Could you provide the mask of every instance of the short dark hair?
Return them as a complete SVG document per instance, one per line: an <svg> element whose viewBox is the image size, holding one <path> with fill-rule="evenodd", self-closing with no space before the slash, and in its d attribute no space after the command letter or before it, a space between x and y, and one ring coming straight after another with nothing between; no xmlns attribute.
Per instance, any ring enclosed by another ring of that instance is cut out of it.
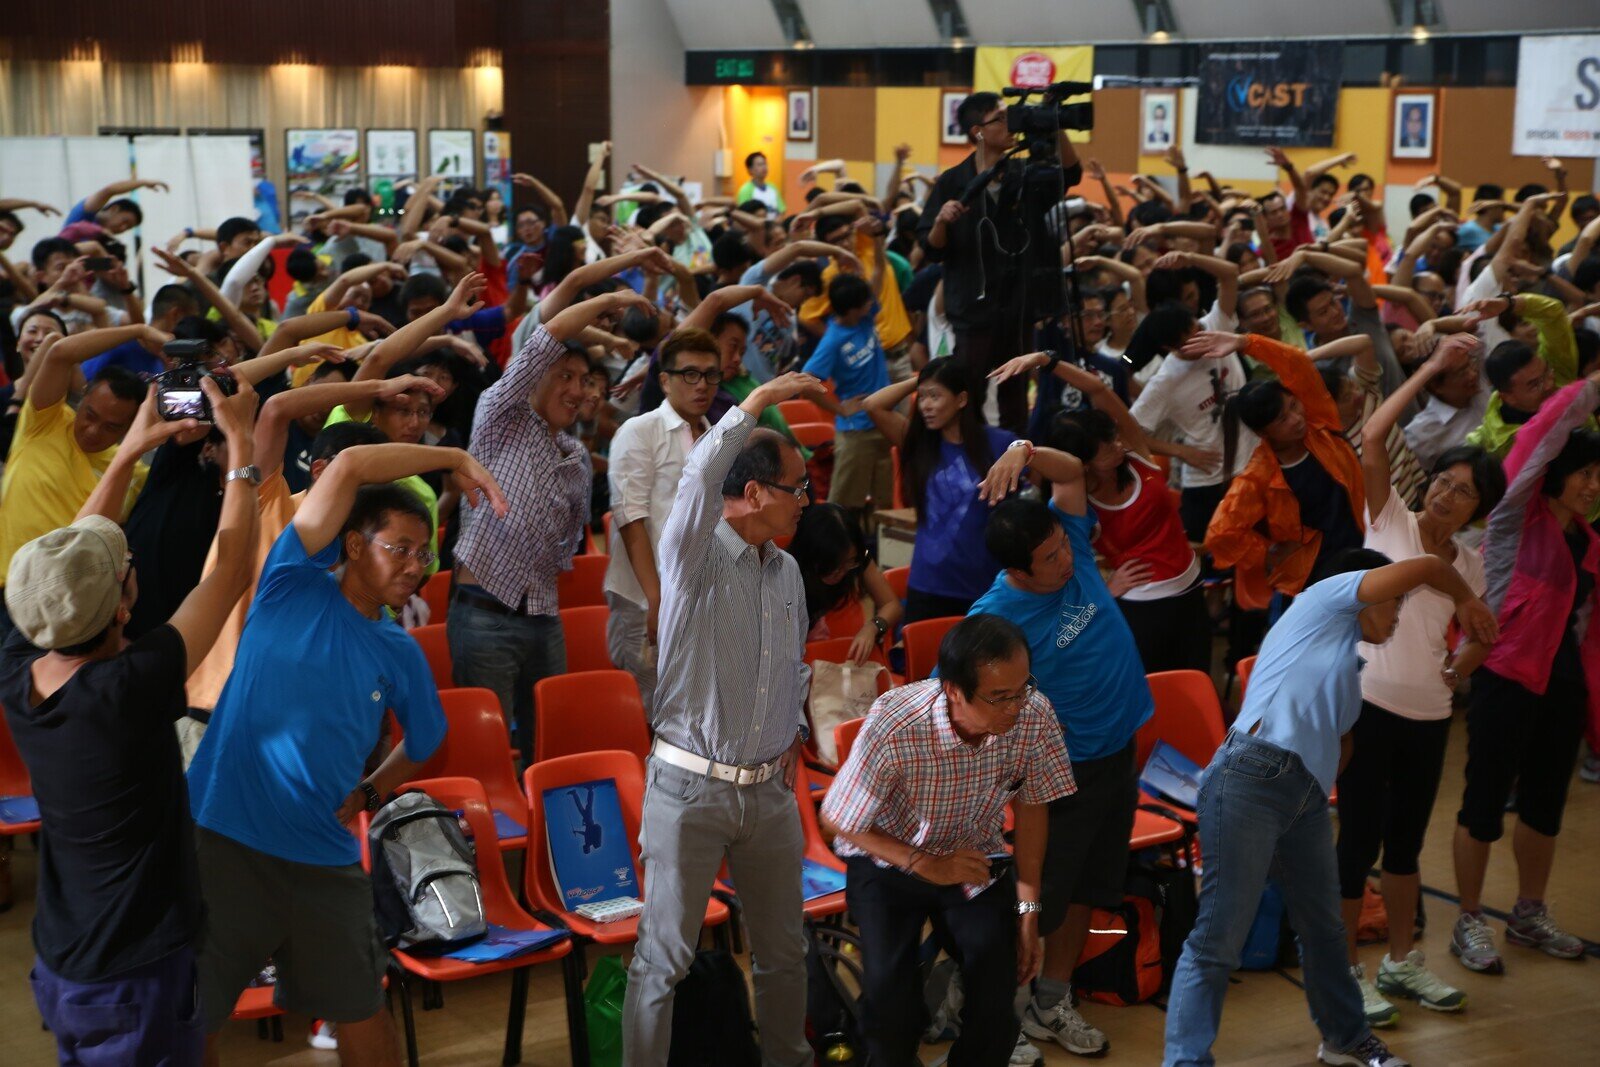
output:
<svg viewBox="0 0 1600 1067"><path fill-rule="evenodd" d="M1031 573L1033 552L1061 525L1048 506L1039 501L1012 497L998 505L988 519L985 531L985 543L990 553L1003 568Z"/></svg>
<svg viewBox="0 0 1600 1067"><path fill-rule="evenodd" d="M1127 358L1141 368L1157 355L1173 352L1182 344L1184 337L1197 322L1194 312L1185 305L1174 301L1169 301L1155 306L1137 326L1127 345Z"/></svg>
<svg viewBox="0 0 1600 1067"><path fill-rule="evenodd" d="M431 537L433 530L433 518L429 509L414 491L396 482L364 485L359 489L340 533L340 559L345 559L344 540L347 533L356 532L367 538L373 536L387 524L392 515L412 516L422 522Z"/></svg>
<svg viewBox="0 0 1600 1067"><path fill-rule="evenodd" d="M235 216L224 220L216 229L216 240L219 245L226 245L242 234L260 231L260 225L254 220Z"/></svg>
<svg viewBox="0 0 1600 1067"><path fill-rule="evenodd" d="M1543 495L1554 498L1560 496L1565 481L1569 476L1585 467L1600 462L1600 432L1580 428L1572 431L1558 454L1550 463L1545 473L1541 488Z"/></svg>
<svg viewBox="0 0 1600 1067"><path fill-rule="evenodd" d="M175 339L203 341L212 346L219 344L229 335L220 323L198 314L184 316L176 323L172 332Z"/></svg>
<svg viewBox="0 0 1600 1067"><path fill-rule="evenodd" d="M444 237L439 243L442 248L463 256L467 255L471 247L464 236L458 233L453 233Z"/></svg>
<svg viewBox="0 0 1600 1067"><path fill-rule="evenodd" d="M791 439L769 428L757 428L752 432L734 461L723 482L722 493L723 498L741 498L749 482L771 483L781 481L784 449L798 451L798 445Z"/></svg>
<svg viewBox="0 0 1600 1067"><path fill-rule="evenodd" d="M1136 205L1128 213L1128 223L1130 228L1154 225L1173 220L1175 216L1173 210L1162 200L1149 200Z"/></svg>
<svg viewBox="0 0 1600 1067"><path fill-rule="evenodd" d="M326 426L315 435L310 450L310 463L331 460L346 449L359 445L388 443L389 439L384 432L368 422L345 421Z"/></svg>
<svg viewBox="0 0 1600 1067"><path fill-rule="evenodd" d="M1025 633L1013 622L997 614L977 613L964 618L946 633L940 644L938 656L938 671L941 679L957 688L966 698L971 699L976 693L980 668L986 664L1009 659L1020 651L1028 660L1031 668L1031 652Z"/></svg>
<svg viewBox="0 0 1600 1067"><path fill-rule="evenodd" d="M1408 204L1410 216L1414 219L1437 206L1437 201L1432 196L1425 192L1419 192L1412 195Z"/></svg>
<svg viewBox="0 0 1600 1067"><path fill-rule="evenodd" d="M712 247L712 259L717 269L726 271L746 267L755 261L756 257L743 235L738 233L728 232L717 238Z"/></svg>
<svg viewBox="0 0 1600 1067"><path fill-rule="evenodd" d="M1337 177L1328 172L1322 172L1310 183L1312 188L1325 185L1330 185L1335 192L1339 189L1341 183Z"/></svg>
<svg viewBox="0 0 1600 1067"><path fill-rule="evenodd" d="M313 281L318 271L318 257L308 248L299 245L288 253L285 264L286 271L290 277L299 282L306 283Z"/></svg>
<svg viewBox="0 0 1600 1067"><path fill-rule="evenodd" d="M1536 182L1529 182L1519 187L1513 198L1516 203L1522 203L1535 196L1542 195L1549 191L1547 186Z"/></svg>
<svg viewBox="0 0 1600 1067"><path fill-rule="evenodd" d="M661 330L660 317L654 310L648 310L632 305L623 314L620 324L620 329L623 337L640 345L654 344Z"/></svg>
<svg viewBox="0 0 1600 1067"><path fill-rule="evenodd" d="M780 271L775 277L780 280L798 279L802 288L814 295L819 295L822 291L822 270L814 260L801 260Z"/></svg>
<svg viewBox="0 0 1600 1067"><path fill-rule="evenodd" d="M1359 172L1350 176L1347 183L1347 189L1353 189L1362 185L1375 186L1375 180L1368 174Z"/></svg>
<svg viewBox="0 0 1600 1067"><path fill-rule="evenodd" d="M749 213L762 212L769 210L767 204L760 200L752 198L736 205L738 211Z"/></svg>
<svg viewBox="0 0 1600 1067"><path fill-rule="evenodd" d="M823 215L816 219L814 233L817 240L827 241L832 240L834 235L840 231L849 228L852 220L843 215Z"/></svg>
<svg viewBox="0 0 1600 1067"><path fill-rule="evenodd" d="M1600 214L1600 197L1590 194L1584 194L1573 199L1570 206L1569 214L1575 223L1579 221L1582 216Z"/></svg>
<svg viewBox="0 0 1600 1067"><path fill-rule="evenodd" d="M1479 500L1471 521L1476 521L1488 515L1503 497L1507 487L1507 482L1501 462L1483 448L1463 444L1446 449L1436 460L1429 474L1429 488L1434 479L1451 467L1463 464L1468 465Z"/></svg>
<svg viewBox="0 0 1600 1067"><path fill-rule="evenodd" d="M1285 306L1296 321L1303 322L1307 319L1309 303L1319 295L1334 292L1333 287L1321 277L1303 276L1292 280L1285 295Z"/></svg>
<svg viewBox="0 0 1600 1067"><path fill-rule="evenodd" d="M6 222L12 224L19 235L25 227L21 219L15 212L8 209L0 209L0 222Z"/></svg>
<svg viewBox="0 0 1600 1067"><path fill-rule="evenodd" d="M373 202L372 194L364 188L356 187L345 190L343 201L345 206L358 204L370 206Z"/></svg>
<svg viewBox="0 0 1600 1067"><path fill-rule="evenodd" d="M1586 293L1591 292L1600 282L1600 254L1591 254L1572 268L1572 276L1573 284Z"/></svg>
<svg viewBox="0 0 1600 1067"><path fill-rule="evenodd" d="M76 259L79 254L76 245L69 240L57 236L44 238L34 244L30 253L31 261L35 270L42 270L46 267L51 256L58 253L65 254L71 259Z"/></svg>
<svg viewBox="0 0 1600 1067"><path fill-rule="evenodd" d="M142 224L143 218L142 210L137 202L130 198L123 197L113 200L106 204L102 210L118 209L132 215L136 226Z"/></svg>
<svg viewBox="0 0 1600 1067"><path fill-rule="evenodd" d="M372 256L362 252L357 252L349 254L338 264L341 273L372 264Z"/></svg>
<svg viewBox="0 0 1600 1067"><path fill-rule="evenodd" d="M141 404L147 396L148 383L136 373L118 365L106 365L100 369L87 384L87 388L91 389L98 384L105 384L116 399Z"/></svg>
<svg viewBox="0 0 1600 1067"><path fill-rule="evenodd" d="M767 159L765 153L761 151L752 151L745 156L744 164L747 171L751 169L754 163L758 159Z"/></svg>
<svg viewBox="0 0 1600 1067"><path fill-rule="evenodd" d="M185 285L170 283L160 287L154 294L151 304L152 316L158 318L164 316L175 309L182 310L185 315L192 315L198 312L199 302L194 293Z"/></svg>
<svg viewBox="0 0 1600 1067"><path fill-rule="evenodd" d="M411 275L402 286L400 298L402 304L408 304L413 301L426 298L435 300L442 304L449 298L450 292L441 276L430 272L425 272Z"/></svg>
<svg viewBox="0 0 1600 1067"><path fill-rule="evenodd" d="M312 383L335 377L340 378L347 382L352 380L356 369L351 363L345 362L337 363L325 361L316 364L313 368L309 378Z"/></svg>
<svg viewBox="0 0 1600 1067"><path fill-rule="evenodd" d="M985 115L1001 105L1001 97L995 92L981 91L968 94L957 109L956 118L963 134L970 137L970 130L981 123Z"/></svg>
<svg viewBox="0 0 1600 1067"><path fill-rule="evenodd" d="M1490 200L1503 200L1505 193L1503 186L1493 183L1483 183L1477 186L1473 199L1477 201Z"/></svg>
<svg viewBox="0 0 1600 1067"><path fill-rule="evenodd" d="M873 296L870 286L866 280L857 275L845 273L840 273L831 280L828 287L828 298L835 316L846 313L871 304Z"/></svg>
<svg viewBox="0 0 1600 1067"><path fill-rule="evenodd" d="M1535 350L1525 343L1514 340L1506 340L1497 344L1484 361L1484 372L1494 389L1502 390L1510 386L1512 377L1530 363L1536 356Z"/></svg>
<svg viewBox="0 0 1600 1067"><path fill-rule="evenodd" d="M1389 565L1394 561L1383 553L1373 549L1362 547L1353 547L1344 549L1323 560L1307 582L1308 586L1338 575L1358 571L1366 571Z"/></svg>
<svg viewBox="0 0 1600 1067"><path fill-rule="evenodd" d="M674 369L679 355L686 352L697 352L719 357L719 350L715 339L707 330L696 328L679 329L672 333L661 349L658 361L659 369L665 371Z"/></svg>
<svg viewBox="0 0 1600 1067"><path fill-rule="evenodd" d="M725 311L718 314L708 327L709 334L715 338L720 338L723 332L730 327L737 327L745 332L748 337L750 323L742 316L732 311Z"/></svg>

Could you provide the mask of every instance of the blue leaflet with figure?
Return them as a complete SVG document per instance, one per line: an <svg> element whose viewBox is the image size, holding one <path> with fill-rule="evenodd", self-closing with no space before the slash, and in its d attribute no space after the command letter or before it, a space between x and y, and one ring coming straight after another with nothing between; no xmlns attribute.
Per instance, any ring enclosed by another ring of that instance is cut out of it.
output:
<svg viewBox="0 0 1600 1067"><path fill-rule="evenodd" d="M491 923L483 937L443 952L442 956L467 962L484 963L507 959L541 950L570 936L569 931L557 929L530 930L505 928Z"/></svg>
<svg viewBox="0 0 1600 1067"><path fill-rule="evenodd" d="M9 796L0 798L0 824L19 824L37 821L41 818L39 806L35 798L31 796Z"/></svg>
<svg viewBox="0 0 1600 1067"><path fill-rule="evenodd" d="M1199 781L1204 769L1165 741L1158 740L1140 776L1140 786L1147 792L1192 810L1197 806Z"/></svg>
<svg viewBox="0 0 1600 1067"><path fill-rule="evenodd" d="M810 901L845 889L846 873L824 865L806 857L802 862L801 876L803 900Z"/></svg>
<svg viewBox="0 0 1600 1067"><path fill-rule="evenodd" d="M544 790L542 797L547 838L554 877L564 908L574 910L581 905L623 898L643 898L634 867L616 784L611 778Z"/></svg>

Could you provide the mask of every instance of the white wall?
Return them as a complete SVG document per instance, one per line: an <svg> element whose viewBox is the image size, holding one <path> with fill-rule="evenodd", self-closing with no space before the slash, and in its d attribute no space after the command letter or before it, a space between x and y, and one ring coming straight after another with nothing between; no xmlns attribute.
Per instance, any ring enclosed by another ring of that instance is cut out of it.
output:
<svg viewBox="0 0 1600 1067"><path fill-rule="evenodd" d="M614 189L630 164L637 162L702 183L708 196L720 191L713 175L714 156L722 141L722 90L717 87L685 87L685 48L666 0L610 0L611 50L610 61L612 164L606 179Z"/></svg>

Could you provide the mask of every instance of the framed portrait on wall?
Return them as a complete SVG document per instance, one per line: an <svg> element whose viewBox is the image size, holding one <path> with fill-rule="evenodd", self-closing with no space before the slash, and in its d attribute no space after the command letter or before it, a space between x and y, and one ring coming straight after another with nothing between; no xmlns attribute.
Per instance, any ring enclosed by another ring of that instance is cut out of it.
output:
<svg viewBox="0 0 1600 1067"><path fill-rule="evenodd" d="M966 131L962 128L958 114L960 107L969 94L965 91L943 91L940 98L940 143L944 145L962 145L967 143Z"/></svg>
<svg viewBox="0 0 1600 1067"><path fill-rule="evenodd" d="M1429 159L1434 156L1437 124L1437 99L1434 93L1422 91L1396 92L1393 99L1392 138L1391 157L1398 159Z"/></svg>
<svg viewBox="0 0 1600 1067"><path fill-rule="evenodd" d="M1146 91L1141 94L1141 155L1162 155L1178 143L1178 97L1175 91Z"/></svg>
<svg viewBox="0 0 1600 1067"><path fill-rule="evenodd" d="M815 89L806 89L792 89L787 92L787 115L786 128L788 141L814 141L816 121Z"/></svg>

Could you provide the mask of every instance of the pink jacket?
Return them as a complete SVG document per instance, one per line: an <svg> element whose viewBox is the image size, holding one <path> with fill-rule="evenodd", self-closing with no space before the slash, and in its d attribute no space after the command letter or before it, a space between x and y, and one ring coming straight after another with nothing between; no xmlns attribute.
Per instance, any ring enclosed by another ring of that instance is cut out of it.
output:
<svg viewBox="0 0 1600 1067"><path fill-rule="evenodd" d="M1484 552L1488 607L1495 611L1501 628L1499 638L1484 663L1489 669L1539 695L1546 691L1555 654L1561 641L1578 579L1563 532L1541 489L1547 467L1567 442L1571 431L1583 426L1600 403L1600 387L1585 379L1562 388L1520 430L1504 466L1509 489L1489 517ZM1580 610L1577 638L1587 684L1591 721L1600 716L1600 626L1593 625L1595 608L1600 602L1600 585L1597 581L1595 594ZM1582 567L1600 577L1600 536L1581 519L1578 525L1590 542Z"/></svg>

